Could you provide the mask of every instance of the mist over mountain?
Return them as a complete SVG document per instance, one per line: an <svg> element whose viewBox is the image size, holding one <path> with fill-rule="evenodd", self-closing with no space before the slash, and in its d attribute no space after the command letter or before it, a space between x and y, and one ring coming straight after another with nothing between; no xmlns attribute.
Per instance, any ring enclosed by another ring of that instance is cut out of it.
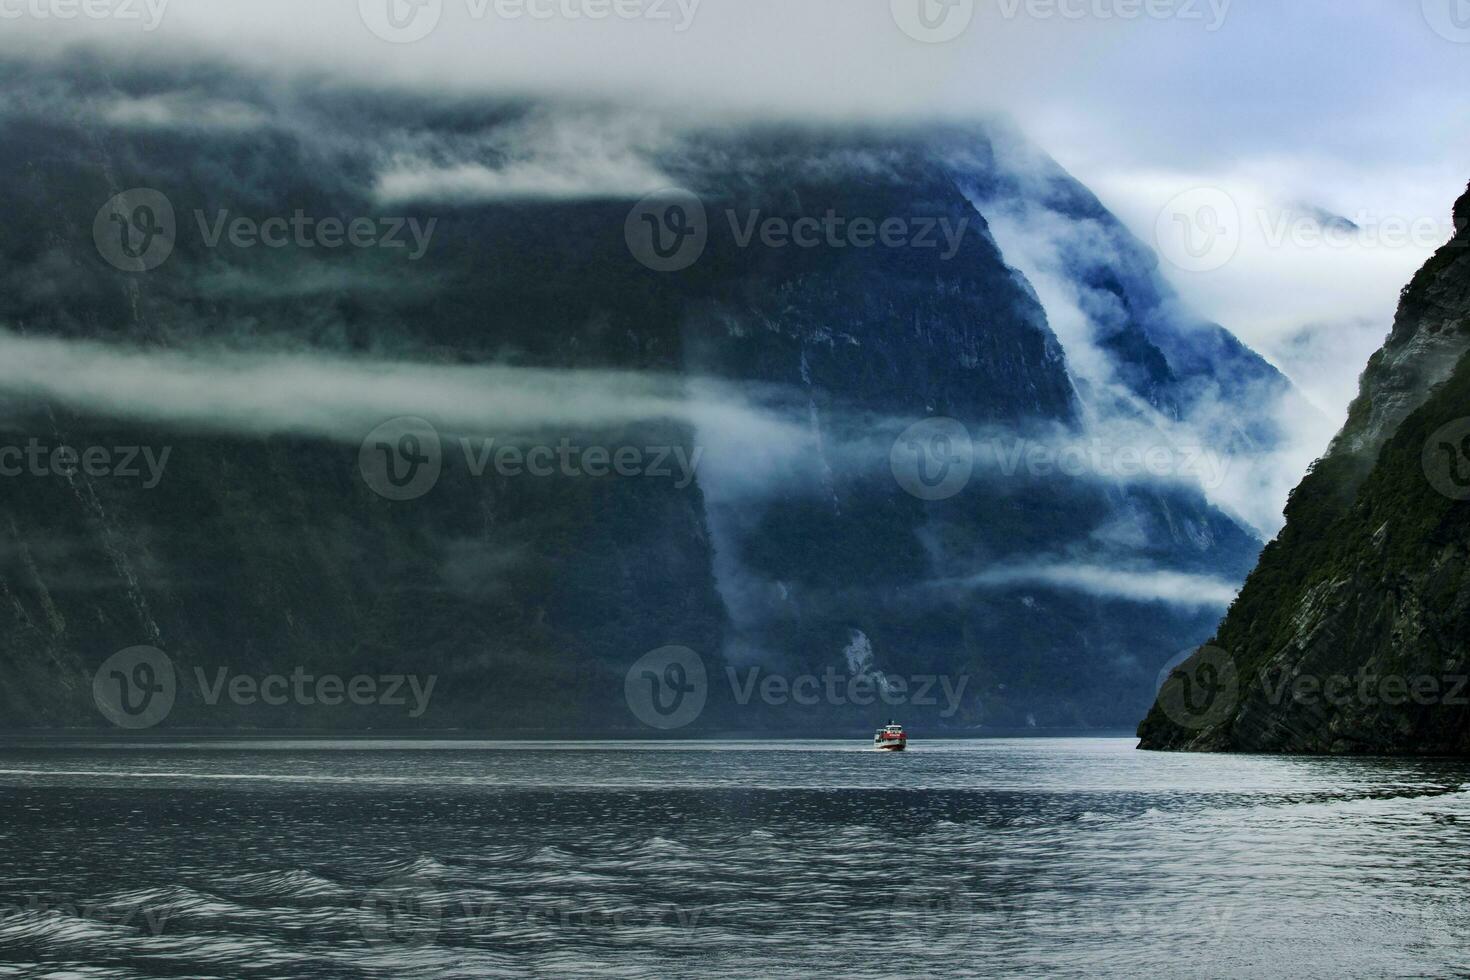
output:
<svg viewBox="0 0 1470 980"><path fill-rule="evenodd" d="M1190 313L1162 280L1154 257L1091 194L1005 122L924 124L710 123L607 105L415 93L272 79L202 63L145 69L79 54L60 61L9 61L14 97L0 112L13 153L0 160L0 447L46 449L45 464L4 480L0 508L0 650L11 676L0 701L7 726L96 726L91 678L110 654L141 643L166 651L182 677L244 673L435 674L439 688L422 716L332 713L335 726L639 732L623 692L630 665L668 645L694 650L714 680L698 729L823 728L867 724L880 706L751 702L730 679L748 674L869 676L877 686L942 675L956 698L902 706L906 717L935 729L1127 726L1147 707L1160 666L1207 636L1277 520L1288 414L1307 410L1280 373L1222 328ZM211 703L199 686L182 684L169 727L307 727L327 722L308 707ZM140 472L52 463L57 446L132 453ZM426 486L398 481L409 457L435 462Z"/></svg>

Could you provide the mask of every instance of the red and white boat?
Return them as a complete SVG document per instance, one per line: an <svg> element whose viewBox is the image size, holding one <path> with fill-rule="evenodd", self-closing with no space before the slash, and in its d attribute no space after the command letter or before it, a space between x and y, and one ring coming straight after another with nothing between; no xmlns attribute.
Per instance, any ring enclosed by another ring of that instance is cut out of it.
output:
<svg viewBox="0 0 1470 980"><path fill-rule="evenodd" d="M907 738L902 725L891 723L875 733L873 741L875 750L883 751L903 751L906 747Z"/></svg>

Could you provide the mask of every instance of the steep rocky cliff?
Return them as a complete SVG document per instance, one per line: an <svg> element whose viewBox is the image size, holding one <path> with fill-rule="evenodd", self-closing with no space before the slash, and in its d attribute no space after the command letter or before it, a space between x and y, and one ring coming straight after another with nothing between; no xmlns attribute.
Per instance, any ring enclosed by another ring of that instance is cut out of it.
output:
<svg viewBox="0 0 1470 980"><path fill-rule="evenodd" d="M672 644L697 650L713 680L701 728L864 725L885 707L734 703L725 667L798 675L944 676L962 692L958 704L905 705L910 724L1118 726L1138 717L1160 664L1206 634L1261 546L1251 528L1214 504L1193 473L1062 472L985 455L1080 444L1186 452L1218 438L1188 394L1208 387L1228 403L1245 442L1270 442L1285 379L1226 334L1166 304L1148 256L1077 182L1047 161L1043 181L1060 221L1107 226L1127 261L1064 255L1051 270L1096 292L1098 348L1122 382L1078 378L1031 284L1013 267L984 214L1022 178L985 127L845 128L671 124L606 110L286 85L214 67L123 68L79 58L69 65L8 64L16 97L0 111L9 152L0 163L2 448L143 448L171 456L158 482L79 470L18 473L0 482L0 726L103 725L91 699L93 675L113 652L141 643L165 650L184 677L314 673L438 676L427 713L210 699L183 686L166 726L644 730L625 704L624 676L643 653ZM481 450L573 445L702 454L689 479L502 472ZM904 490L892 456L906 427L937 416L955 419L976 444L970 483L941 501ZM707 216L705 247L685 269L652 269L631 246L639 196L672 183L695 191ZM434 226L419 255L409 248L262 244L300 215L385 231ZM103 202L140 187L166 196L178 224L170 254L151 270L129 269L118 235L141 249L158 209L109 214ZM443 473L424 495L398 500L365 476L363 460L405 445L404 463L435 439ZM828 216L899 226L901 242L826 238ZM399 415L424 419L438 435L369 437ZM765 221L820 230L815 248L763 235ZM1211 598L1153 589L1160 580L1212 583Z"/></svg>
<svg viewBox="0 0 1470 980"><path fill-rule="evenodd" d="M1284 531L1268 547L1212 642L1171 675L1139 732L1144 749L1166 749L1336 753L1470 753L1470 391L1470 198L1469 191L1453 209L1457 233L1406 286L1390 337L1368 366L1345 428L1290 499Z"/></svg>

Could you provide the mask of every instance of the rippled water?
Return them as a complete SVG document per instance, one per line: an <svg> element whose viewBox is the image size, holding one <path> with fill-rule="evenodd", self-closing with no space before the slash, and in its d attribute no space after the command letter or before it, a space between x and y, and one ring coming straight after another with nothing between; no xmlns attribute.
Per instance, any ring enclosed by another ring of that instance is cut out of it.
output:
<svg viewBox="0 0 1470 980"><path fill-rule="evenodd" d="M97 744L0 748L0 977L389 977L592 976L875 977L998 974L1033 976L1305 976L1463 975L1470 971L1466 896L1470 875L1470 766L1458 762L1169 756L1134 752L1132 740L1020 740L919 743L900 756L839 742L510 744L325 742Z"/></svg>

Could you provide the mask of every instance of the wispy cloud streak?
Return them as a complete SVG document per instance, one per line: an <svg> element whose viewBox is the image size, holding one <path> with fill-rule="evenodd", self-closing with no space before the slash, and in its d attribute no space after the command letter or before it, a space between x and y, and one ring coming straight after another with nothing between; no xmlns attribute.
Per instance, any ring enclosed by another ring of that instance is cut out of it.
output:
<svg viewBox="0 0 1470 980"><path fill-rule="evenodd" d="M0 332L0 412L17 418L44 403L104 416L180 428L247 435L296 434L353 442L386 418L419 415L451 430L521 435L585 430L657 421L689 424L781 445L793 438L788 426L772 414L749 406L739 395L716 383L703 384L699 399L690 396L684 380L672 376L634 372L544 369L508 366L464 366L332 356L320 353L247 354L229 351L168 351L49 339L33 339Z"/></svg>
<svg viewBox="0 0 1470 980"><path fill-rule="evenodd" d="M1159 602L1192 607L1227 607L1238 593L1238 586L1209 576L1161 570L1145 570L1078 563L1059 562L999 566L944 584L976 588L989 588L1031 585L1073 590L1100 597L1143 602Z"/></svg>

